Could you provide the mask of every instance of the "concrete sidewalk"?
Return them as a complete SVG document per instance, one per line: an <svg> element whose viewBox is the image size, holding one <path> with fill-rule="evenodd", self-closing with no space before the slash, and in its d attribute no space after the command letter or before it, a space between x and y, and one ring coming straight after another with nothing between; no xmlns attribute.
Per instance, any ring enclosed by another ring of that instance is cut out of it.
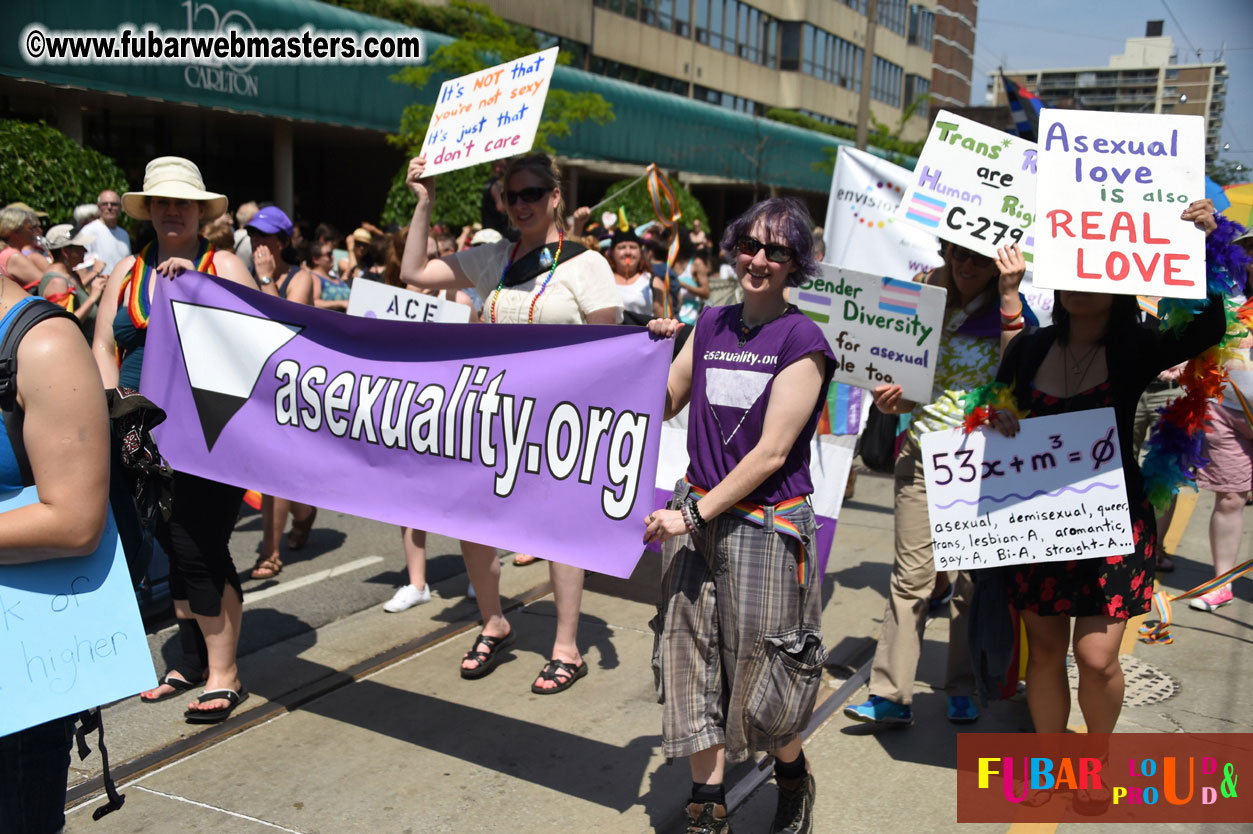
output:
<svg viewBox="0 0 1253 834"><path fill-rule="evenodd" d="M682 831L678 814L691 785L685 762L666 766L660 752L660 708L655 702L649 665L657 560L647 556L630 582L589 576L580 638L591 673L567 693L539 697L528 690L551 643L555 615L550 596L531 603L509 615L520 638L510 659L484 680L462 681L456 668L472 637L473 604L449 599L394 616L372 609L242 659L243 674L253 692L246 709L264 711L270 702L300 705L199 750L191 739L179 756L122 787L127 805L96 823L89 818L94 801L73 809L66 829L72 834L164 831L193 832L517 832L551 828L590 832ZM954 765L956 728L943 719L942 665L948 624L941 617L928 625L915 703L916 727L878 732L835 715L806 744L818 783L816 832L955 831ZM1177 606L1174 646L1127 645L1128 699L1120 730L1249 732L1253 695L1240 684L1246 675L1253 583L1240 582L1236 603L1212 615ZM824 629L832 653L830 693L868 657L878 631L892 558L891 483L885 478L863 475L842 514L827 578ZM150 707L131 700L105 710L114 763L149 754L194 730L181 723L182 699ZM1210 574L1206 525L1212 500L1203 494L1181 540L1169 588L1189 588ZM350 682L342 672L407 641L461 628L467 631ZM775 788L768 782L736 812L736 832L766 832L773 812ZM971 730L1009 732L1030 729L1025 703L995 703ZM545 578L544 569L505 567L504 593L521 594ZM1005 824L961 827L961 831L1004 831ZM91 757L77 776L86 779L99 757Z"/></svg>

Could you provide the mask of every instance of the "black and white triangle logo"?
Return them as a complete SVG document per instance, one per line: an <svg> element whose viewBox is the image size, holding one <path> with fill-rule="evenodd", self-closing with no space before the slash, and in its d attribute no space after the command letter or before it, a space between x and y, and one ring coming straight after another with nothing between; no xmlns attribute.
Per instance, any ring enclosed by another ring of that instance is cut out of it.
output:
<svg viewBox="0 0 1253 834"><path fill-rule="evenodd" d="M227 423L249 399L264 367L273 354L303 331L303 326L269 319L259 316L177 301L171 303L183 360L207 447L210 452Z"/></svg>

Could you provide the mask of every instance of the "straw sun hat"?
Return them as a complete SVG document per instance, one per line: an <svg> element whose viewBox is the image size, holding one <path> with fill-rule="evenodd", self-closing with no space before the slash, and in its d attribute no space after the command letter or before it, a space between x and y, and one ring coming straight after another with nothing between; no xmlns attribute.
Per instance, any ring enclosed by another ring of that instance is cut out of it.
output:
<svg viewBox="0 0 1253 834"><path fill-rule="evenodd" d="M206 204L204 216L208 218L218 217L226 211L229 202L225 195L206 191L201 174L197 166L189 160L180 157L166 156L153 159L147 164L142 191L125 193L121 199L123 210L130 216L139 220L149 220L151 215L144 199L155 197L198 201Z"/></svg>

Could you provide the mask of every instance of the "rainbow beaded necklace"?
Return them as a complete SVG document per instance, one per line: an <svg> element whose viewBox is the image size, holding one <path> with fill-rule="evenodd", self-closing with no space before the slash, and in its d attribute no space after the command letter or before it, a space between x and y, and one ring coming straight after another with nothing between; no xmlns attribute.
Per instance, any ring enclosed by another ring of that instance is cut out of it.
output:
<svg viewBox="0 0 1253 834"><path fill-rule="evenodd" d="M127 298L127 308L133 325L138 330L146 330L150 313L150 288L155 275L155 265L153 261L156 254L155 241L144 248L135 258L134 265L119 291L119 298ZM213 256L216 250L206 238L199 238L197 253L193 260L196 271L213 275L217 274L213 262ZM131 293L127 297L128 287Z"/></svg>
<svg viewBox="0 0 1253 834"><path fill-rule="evenodd" d="M534 313L536 304L547 288L559 263L564 239L563 231L558 227L559 236L557 249L553 257L552 262L538 293L532 298L528 312L528 324L534 323ZM505 277L516 256L521 240L512 247L509 259L504 268L497 287L493 292L490 303L489 312L489 319L490 323L496 323L496 306L500 293L504 286Z"/></svg>

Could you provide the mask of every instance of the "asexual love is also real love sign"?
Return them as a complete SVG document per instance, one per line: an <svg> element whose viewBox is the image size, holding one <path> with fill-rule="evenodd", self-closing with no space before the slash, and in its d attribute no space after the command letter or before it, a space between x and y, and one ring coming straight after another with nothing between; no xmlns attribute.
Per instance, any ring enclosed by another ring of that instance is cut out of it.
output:
<svg viewBox="0 0 1253 834"><path fill-rule="evenodd" d="M1179 216L1189 203L1204 196L1204 123L1202 117L1045 109L1041 115L1036 208L1041 220L1036 237L1035 285L1045 288L1200 299L1205 295L1204 233Z"/></svg>

